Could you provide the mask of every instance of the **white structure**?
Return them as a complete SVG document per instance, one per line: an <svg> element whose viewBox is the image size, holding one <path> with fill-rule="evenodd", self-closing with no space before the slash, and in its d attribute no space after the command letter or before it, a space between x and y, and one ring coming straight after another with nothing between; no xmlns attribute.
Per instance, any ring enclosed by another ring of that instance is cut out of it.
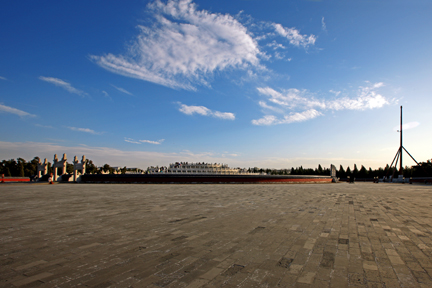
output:
<svg viewBox="0 0 432 288"><path fill-rule="evenodd" d="M67 157L65 152L63 155L63 156L62 160L59 161L56 153L54 156L53 165L53 181L57 181L58 175L58 168L60 168L60 175L62 175L66 173Z"/></svg>
<svg viewBox="0 0 432 288"><path fill-rule="evenodd" d="M195 163L181 162L177 162L169 165L169 167L154 167L152 166L147 169L147 173L152 174L158 173L171 174L210 174L217 175L221 174L226 175L235 175L256 174L260 173L251 173L244 169L238 168L230 168L227 164Z"/></svg>
<svg viewBox="0 0 432 288"><path fill-rule="evenodd" d="M74 157L73 166L74 164L73 181L75 182L77 181L79 170L80 172L79 176L85 174L86 164L86 159L84 154L82 157L81 163L80 161L79 163L77 156Z"/></svg>
<svg viewBox="0 0 432 288"><path fill-rule="evenodd" d="M39 158L39 162L37 168L37 172L38 178L42 177L42 176L47 174L47 164L48 166L47 158L45 158L43 164Z"/></svg>

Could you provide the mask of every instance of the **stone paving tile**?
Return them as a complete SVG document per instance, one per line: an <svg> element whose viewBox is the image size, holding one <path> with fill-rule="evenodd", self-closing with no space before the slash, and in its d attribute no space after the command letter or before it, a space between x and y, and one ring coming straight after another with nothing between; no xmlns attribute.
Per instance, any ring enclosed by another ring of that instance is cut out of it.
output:
<svg viewBox="0 0 432 288"><path fill-rule="evenodd" d="M432 287L432 186L400 184L339 183L335 184L249 185L152 185L68 184L50 185L10 184L0 185L0 287Z"/></svg>

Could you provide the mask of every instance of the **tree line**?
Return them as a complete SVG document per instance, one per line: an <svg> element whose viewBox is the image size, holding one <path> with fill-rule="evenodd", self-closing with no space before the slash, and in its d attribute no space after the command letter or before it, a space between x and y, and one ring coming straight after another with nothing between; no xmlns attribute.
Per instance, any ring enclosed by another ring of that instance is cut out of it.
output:
<svg viewBox="0 0 432 288"><path fill-rule="evenodd" d="M350 177L351 178L353 177L359 179L373 178L377 177L380 178L393 176L396 177L399 175L399 171L394 167L390 168L388 164L383 168L373 169L369 168L367 169L362 164L360 170L355 163L352 170L349 166L345 169L341 164L336 172L337 177L343 179ZM310 168L303 168L303 166L289 169L282 169L250 168L248 170L249 172L260 173L265 173L271 175L317 175L326 176L330 175L330 168L323 168L320 164L316 169ZM410 167L406 166L403 169L403 174L405 178L416 177L432 177L432 163L428 161L426 162L422 162L417 165Z"/></svg>

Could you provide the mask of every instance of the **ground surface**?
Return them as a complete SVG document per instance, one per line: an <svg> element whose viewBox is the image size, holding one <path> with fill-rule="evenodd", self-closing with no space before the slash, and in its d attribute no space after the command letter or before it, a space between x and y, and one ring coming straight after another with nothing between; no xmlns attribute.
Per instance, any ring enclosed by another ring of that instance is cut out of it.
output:
<svg viewBox="0 0 432 288"><path fill-rule="evenodd" d="M432 287L432 185L341 183L335 184L242 185L154 185L64 184L50 185L28 184L0 184L0 287L236 287L336 287L353 286L386 287Z"/></svg>

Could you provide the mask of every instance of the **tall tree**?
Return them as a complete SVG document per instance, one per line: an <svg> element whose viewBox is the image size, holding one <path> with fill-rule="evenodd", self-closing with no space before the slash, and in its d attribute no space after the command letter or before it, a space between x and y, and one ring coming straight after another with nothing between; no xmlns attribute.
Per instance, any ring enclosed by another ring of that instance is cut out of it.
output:
<svg viewBox="0 0 432 288"><path fill-rule="evenodd" d="M346 177L346 173L342 165L341 164L338 172L338 176L341 178L345 178Z"/></svg>
<svg viewBox="0 0 432 288"><path fill-rule="evenodd" d="M346 174L347 178L349 175L350 177L353 176L351 172L351 170L349 166L348 166L346 170Z"/></svg>

